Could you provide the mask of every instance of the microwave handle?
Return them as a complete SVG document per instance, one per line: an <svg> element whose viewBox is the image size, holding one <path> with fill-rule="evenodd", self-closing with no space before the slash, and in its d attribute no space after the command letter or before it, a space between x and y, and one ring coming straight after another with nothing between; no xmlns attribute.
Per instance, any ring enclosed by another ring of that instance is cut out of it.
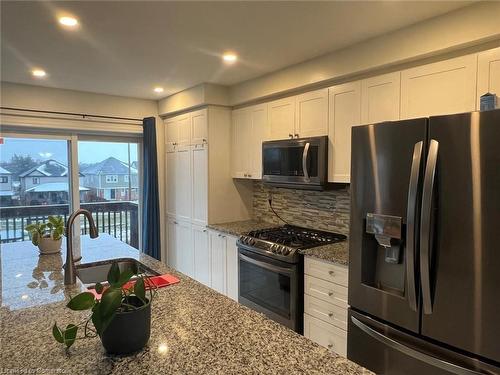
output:
<svg viewBox="0 0 500 375"><path fill-rule="evenodd" d="M302 163L304 176L307 181L309 181L309 175L307 165L307 160L310 144L308 141L305 145L302 158Z"/></svg>

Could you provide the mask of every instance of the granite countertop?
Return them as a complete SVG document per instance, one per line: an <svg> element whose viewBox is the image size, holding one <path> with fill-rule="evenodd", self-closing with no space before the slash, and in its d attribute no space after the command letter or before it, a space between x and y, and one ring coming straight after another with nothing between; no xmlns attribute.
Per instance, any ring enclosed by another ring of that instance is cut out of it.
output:
<svg viewBox="0 0 500 375"><path fill-rule="evenodd" d="M298 251L303 255L340 264L343 265L348 265L349 242L346 241ZM228 234L238 236L248 234L250 231L255 230L269 228L278 226L280 225L254 220L247 220L243 221L215 224L210 224L206 227Z"/></svg>
<svg viewBox="0 0 500 375"><path fill-rule="evenodd" d="M348 240L340 242L313 248L301 250L298 252L306 256L339 264L347 266L349 262L349 241Z"/></svg>
<svg viewBox="0 0 500 375"><path fill-rule="evenodd" d="M207 225L208 228L216 230L230 235L239 236L248 234L250 231L269 228L275 227L279 226L279 225L262 221L254 220L243 220L245 221L240 221Z"/></svg>
<svg viewBox="0 0 500 375"><path fill-rule="evenodd" d="M67 353L51 336L51 327L55 321L62 325L83 320L88 312L75 312L64 307L68 298L84 288L80 283L70 288L64 287L62 268L64 254L39 256L36 249L28 242L1 244L1 288L0 333L3 348L0 352L0 370L5 373L84 374L122 374L126 373L145 374L157 373L174 374L369 374L367 370L335 354L256 312L165 266L161 263L106 235L102 235L94 241L83 236L83 262L122 257L134 258L161 273L171 273L180 278L180 283L159 290L152 305L152 317L151 338L146 348L129 357L107 356L98 338L77 340Z"/></svg>

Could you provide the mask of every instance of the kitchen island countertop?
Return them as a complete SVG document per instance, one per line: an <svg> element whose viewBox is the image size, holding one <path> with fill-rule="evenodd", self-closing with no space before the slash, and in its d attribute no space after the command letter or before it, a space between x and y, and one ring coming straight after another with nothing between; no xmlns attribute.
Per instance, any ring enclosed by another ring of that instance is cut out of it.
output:
<svg viewBox="0 0 500 375"><path fill-rule="evenodd" d="M180 278L180 283L159 290L152 305L152 317L151 338L146 348L129 357L107 356L97 338L77 340L67 353L51 336L51 328L55 321L62 325L81 321L88 313L72 311L64 307L68 298L84 288L80 283L70 288L64 286L62 269L63 254L39 256L36 249L28 242L1 244L1 283L0 336L2 343L0 354L0 369L6 373L83 374L154 374L158 373L171 374L370 374L367 370L337 355L284 327L193 280L107 235L101 235L96 241L83 236L83 262L122 257L134 258L161 273L171 273Z"/></svg>

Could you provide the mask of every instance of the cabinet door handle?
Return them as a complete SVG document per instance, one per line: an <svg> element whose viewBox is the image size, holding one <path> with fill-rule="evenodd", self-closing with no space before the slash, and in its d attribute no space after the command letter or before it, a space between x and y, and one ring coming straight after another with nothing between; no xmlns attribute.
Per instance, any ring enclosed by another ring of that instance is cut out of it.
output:
<svg viewBox="0 0 500 375"><path fill-rule="evenodd" d="M292 138L293 138L293 134L289 133L289 137Z"/></svg>
<svg viewBox="0 0 500 375"><path fill-rule="evenodd" d="M298 138L299 138L299 134L297 133L295 133L295 137Z"/></svg>
<svg viewBox="0 0 500 375"><path fill-rule="evenodd" d="M179 223L176 221L172 222L176 225Z"/></svg>
<svg viewBox="0 0 500 375"><path fill-rule="evenodd" d="M252 177L252 175L250 174L248 174L248 177Z"/></svg>
<svg viewBox="0 0 500 375"><path fill-rule="evenodd" d="M330 269L329 274L330 276L334 276L335 274L335 272L331 270Z"/></svg>
<svg viewBox="0 0 500 375"><path fill-rule="evenodd" d="M207 229L203 229L203 232L206 233L207 231Z"/></svg>
<svg viewBox="0 0 500 375"><path fill-rule="evenodd" d="M328 315L330 318L333 317L334 314L332 313L328 313Z"/></svg>
<svg viewBox="0 0 500 375"><path fill-rule="evenodd" d="M332 292L328 292L328 296L331 296L329 297L333 296L334 293Z"/></svg>
<svg viewBox="0 0 500 375"><path fill-rule="evenodd" d="M327 345L328 349L332 349L334 345L333 344L329 344Z"/></svg>

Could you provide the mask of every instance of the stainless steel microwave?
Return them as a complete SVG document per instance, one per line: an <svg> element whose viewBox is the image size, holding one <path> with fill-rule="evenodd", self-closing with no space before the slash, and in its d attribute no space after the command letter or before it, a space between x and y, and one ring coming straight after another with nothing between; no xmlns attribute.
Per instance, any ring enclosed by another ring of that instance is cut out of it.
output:
<svg viewBox="0 0 500 375"><path fill-rule="evenodd" d="M280 187L285 187L298 189L319 190L324 190L327 184L328 148L328 136L316 137L280 140L263 142L262 146L263 180L264 184Z"/></svg>

